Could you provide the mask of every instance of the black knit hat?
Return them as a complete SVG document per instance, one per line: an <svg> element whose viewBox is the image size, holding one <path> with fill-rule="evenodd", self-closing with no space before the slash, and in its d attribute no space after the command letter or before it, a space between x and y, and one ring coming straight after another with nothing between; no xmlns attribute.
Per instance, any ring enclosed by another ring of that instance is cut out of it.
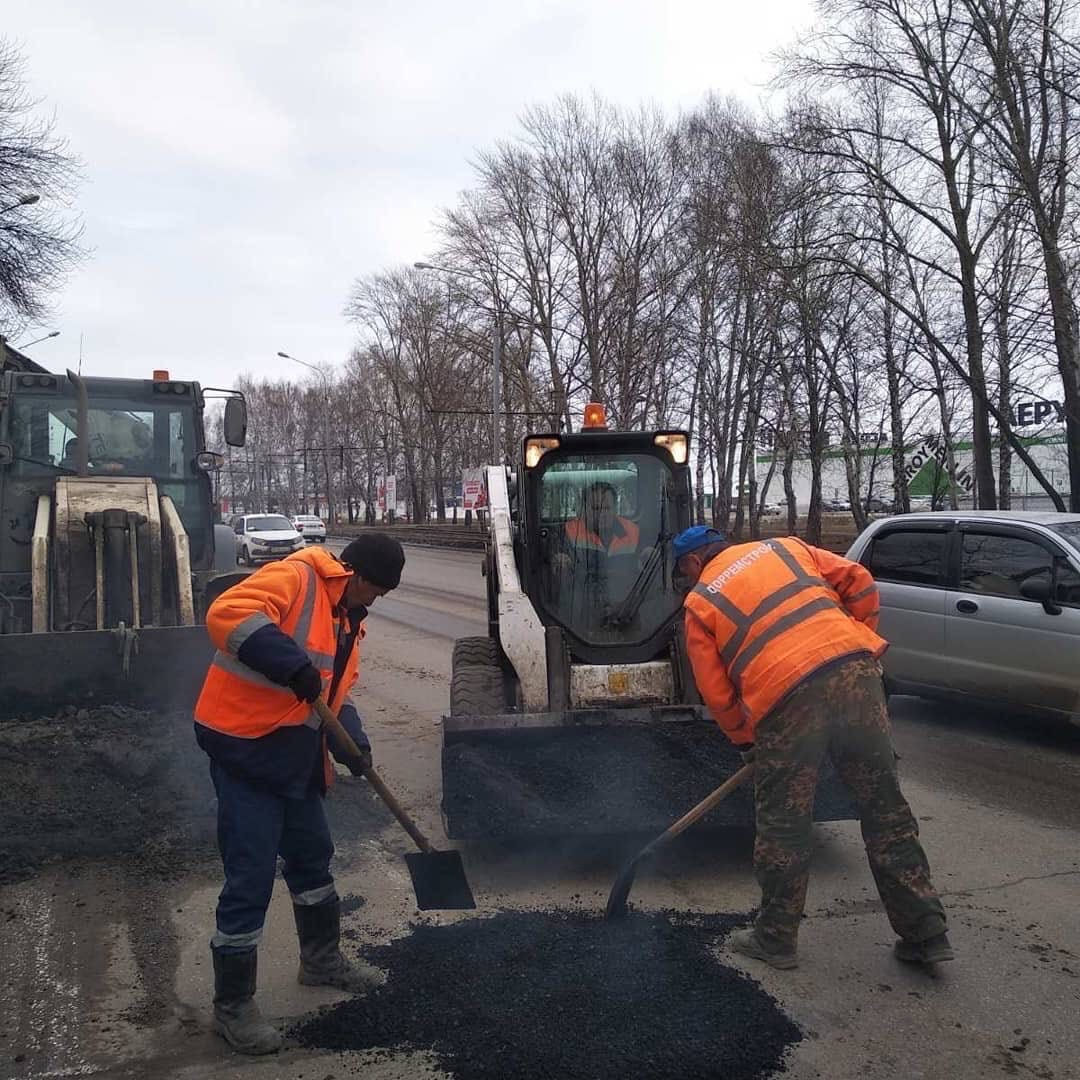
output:
<svg viewBox="0 0 1080 1080"><path fill-rule="evenodd" d="M399 541L383 533L375 532L369 533L365 532L348 544L340 556L340 561L370 583L388 589L395 589L399 584L406 556Z"/></svg>

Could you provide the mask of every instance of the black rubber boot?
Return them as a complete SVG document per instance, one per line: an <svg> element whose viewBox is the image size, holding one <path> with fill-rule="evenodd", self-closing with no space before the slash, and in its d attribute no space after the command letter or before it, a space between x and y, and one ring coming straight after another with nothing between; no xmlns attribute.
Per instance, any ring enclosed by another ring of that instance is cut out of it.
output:
<svg viewBox="0 0 1080 1080"><path fill-rule="evenodd" d="M294 915L299 939L301 959L298 980L301 984L331 986L354 993L362 993L384 983L385 977L378 969L362 963L352 964L340 952L340 899L336 898L318 905L294 905Z"/></svg>
<svg viewBox="0 0 1080 1080"><path fill-rule="evenodd" d="M226 953L212 948L215 982L214 1005L214 1029L238 1052L250 1055L261 1055L276 1052L281 1048L282 1038L278 1031L263 1018L254 1000L257 977L257 951L253 949L238 953Z"/></svg>

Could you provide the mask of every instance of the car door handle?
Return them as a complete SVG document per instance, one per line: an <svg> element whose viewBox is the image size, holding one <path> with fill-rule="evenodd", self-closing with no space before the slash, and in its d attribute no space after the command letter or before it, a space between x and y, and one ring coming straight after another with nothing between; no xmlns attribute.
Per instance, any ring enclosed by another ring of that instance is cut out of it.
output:
<svg viewBox="0 0 1080 1080"><path fill-rule="evenodd" d="M978 604L971 600L963 599L956 602L956 611L967 614L976 613L979 609Z"/></svg>

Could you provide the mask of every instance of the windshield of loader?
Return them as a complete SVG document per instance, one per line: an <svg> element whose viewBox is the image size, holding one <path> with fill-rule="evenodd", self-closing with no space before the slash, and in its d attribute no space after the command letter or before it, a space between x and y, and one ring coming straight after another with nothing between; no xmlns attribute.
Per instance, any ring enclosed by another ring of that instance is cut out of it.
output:
<svg viewBox="0 0 1080 1080"><path fill-rule="evenodd" d="M539 535L542 542L541 602L552 617L585 642L596 645L644 642L662 626L680 606L682 597L673 584L673 563L670 541L675 529L675 482L670 469L658 456L630 453L599 459L594 455L567 453L547 456L538 481Z"/></svg>
<svg viewBox="0 0 1080 1080"><path fill-rule="evenodd" d="M199 451L194 402L155 402L119 397L97 398L90 396L87 425L88 477L130 476L155 478L160 493L171 497L189 534L193 557L198 557L209 522L204 475L197 470L195 458ZM76 404L74 399L21 393L13 397L7 436L14 448L13 477L55 477L76 474L79 448Z"/></svg>

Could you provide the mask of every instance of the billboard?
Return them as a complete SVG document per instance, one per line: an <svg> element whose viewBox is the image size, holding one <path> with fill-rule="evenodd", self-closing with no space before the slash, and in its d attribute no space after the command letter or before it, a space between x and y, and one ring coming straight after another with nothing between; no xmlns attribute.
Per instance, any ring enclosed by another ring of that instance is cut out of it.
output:
<svg viewBox="0 0 1080 1080"><path fill-rule="evenodd" d="M392 512L396 510L397 503L396 486L396 475L380 476L377 481L377 504L379 513L385 517L388 510Z"/></svg>
<svg viewBox="0 0 1080 1080"><path fill-rule="evenodd" d="M486 506L486 491L483 480L483 468L464 469L462 482L463 506L465 510L476 510Z"/></svg>

